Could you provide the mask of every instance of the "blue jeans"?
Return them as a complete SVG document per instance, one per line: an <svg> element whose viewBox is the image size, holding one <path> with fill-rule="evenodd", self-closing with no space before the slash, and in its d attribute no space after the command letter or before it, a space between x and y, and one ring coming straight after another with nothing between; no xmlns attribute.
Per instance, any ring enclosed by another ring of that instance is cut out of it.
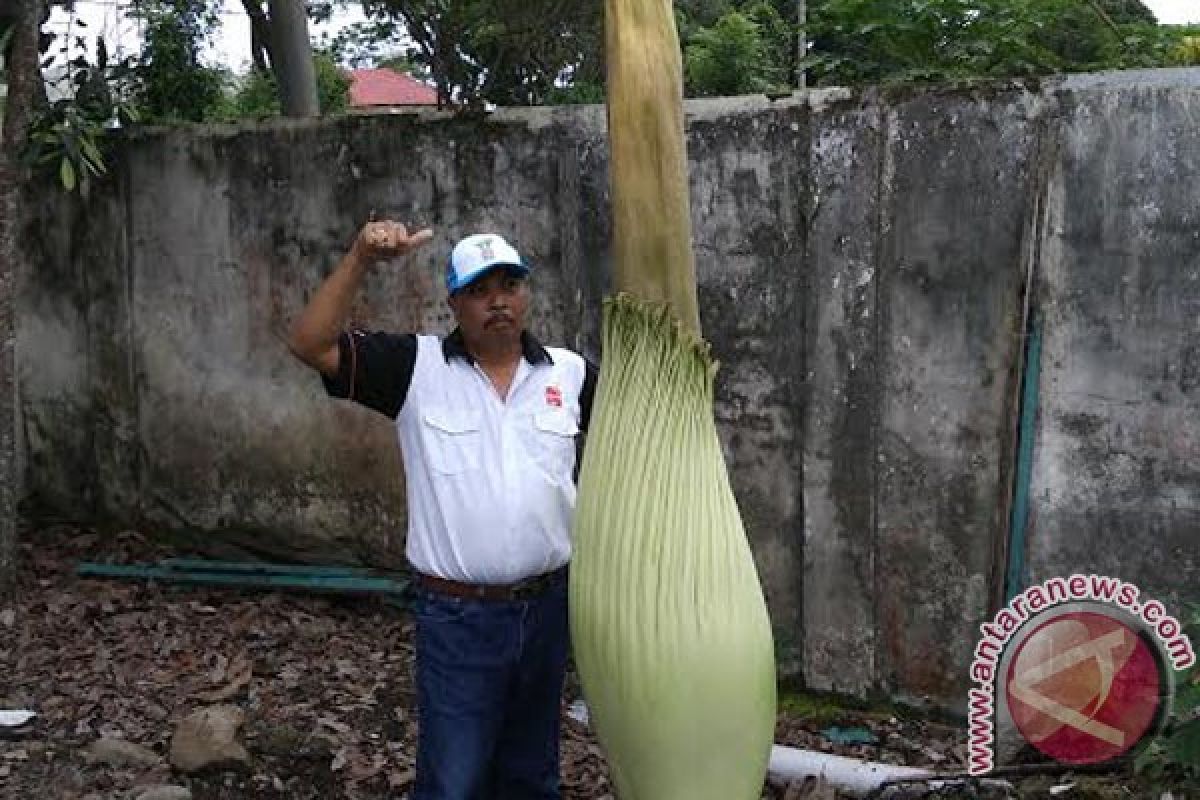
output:
<svg viewBox="0 0 1200 800"><path fill-rule="evenodd" d="M508 602L465 600L419 590L416 602L416 677L419 727L416 778L413 800L558 800L560 703L568 651L567 585L565 577L536 597Z"/></svg>

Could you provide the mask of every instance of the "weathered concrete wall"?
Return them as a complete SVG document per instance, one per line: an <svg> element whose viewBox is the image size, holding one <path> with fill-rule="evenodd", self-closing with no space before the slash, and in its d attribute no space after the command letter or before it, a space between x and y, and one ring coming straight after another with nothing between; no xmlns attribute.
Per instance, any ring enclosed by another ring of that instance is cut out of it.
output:
<svg viewBox="0 0 1200 800"><path fill-rule="evenodd" d="M879 674L889 686L919 696L944 697L954 692L969 668L976 621L987 615L995 539L1002 530L1011 443L1009 417L1014 358L1019 351L1021 246L1033 185L1031 164L1036 146L1036 97L1015 91L978 99L927 95L903 104L889 115L884 166L888 210L880 237L885 250L879 262L879 439L877 443L877 493ZM959 646L942 658L928 659L948 638Z"/></svg>
<svg viewBox="0 0 1200 800"><path fill-rule="evenodd" d="M805 600L806 667L809 678L842 690L863 691L878 685L915 699L954 697L968 668L975 625L989 612L1010 477L1011 406L1021 314L1022 248L1033 194L1039 103L1037 96L1017 89L980 95L928 93L894 105L880 104L826 116L813 133L815 215L809 261L817 319L808 350L813 358L804 475L806 489Z"/></svg>
<svg viewBox="0 0 1200 800"><path fill-rule="evenodd" d="M808 358L803 470L805 535L803 540L804 666L811 683L857 694L877 684L876 621L877 599L875 529L877 402L877 271L879 260L880 195L883 109L870 105L817 116L812 122L810 219L806 258L810 275L803 351Z"/></svg>
<svg viewBox="0 0 1200 800"><path fill-rule="evenodd" d="M777 629L782 633L784 668L799 666L800 599L802 595L802 550L796 546L803 536L802 444L805 353L802 343L807 275L802 267L806 239L803 210L806 182L804 109L794 108L729 114L718 106L698 107L690 125L691 197L702 325L722 366L717 383L715 413L745 526L753 538L756 560Z"/></svg>
<svg viewBox="0 0 1200 800"><path fill-rule="evenodd" d="M1186 135L1196 112L1195 73L1152 73L1157 89L1076 84L886 95L821 92L776 103L751 97L689 106L691 198L703 324L721 364L714 411L771 609L784 671L820 688L893 694L961 707L976 627L1002 597L1027 300L1044 317L1047 353L1026 567L1035 576L1096 565L1173 598L1196 596L1197 508L1195 385L1200 242L1195 233L1197 143ZM440 286L445 253L460 234L486 227L509 233L536 265L536 332L597 357L600 301L608 290L610 229L603 108L503 111L488 117L388 116L239 129L144 134L124 141L113 182L81 212L72 202L49 203L31 223L39 270L26 281L21 343L32 497L48 508L205 535L207 541L294 555L396 564L402 558L403 486L389 422L369 412L324 398L317 380L287 355L282 333L371 211L436 228L430 248L373 272L353 316L372 328L445 330L450 322ZM1116 399L1098 410L1089 393Z"/></svg>
<svg viewBox="0 0 1200 800"><path fill-rule="evenodd" d="M593 260L582 253L579 227L587 223L577 179L578 161L562 126L450 120L427 126L412 118L377 118L310 127L152 135L130 142L121 189L93 203L86 228L75 231L78 252L47 256L51 262L88 274L80 292L71 275L38 274L29 288L29 324L22 333L29 351L54 341L71 380L31 369L27 398L32 428L58 441L31 437L35 455L68 460L36 470L35 491L43 504L70 504L169 527L225 532L227 540L266 548L397 564L402 553L403 485L389 423L365 410L325 400L317 380L290 357L282 340L289 321L335 264L359 224L371 211L434 226L439 236L421 257L382 266L371 276L354 316L359 323L386 329L445 329L450 319L441 290L443 255L457 236L482 227L511 232L538 268L538 331L549 340L581 346L583 299L575 289ZM102 417L91 450L70 440L91 431L93 415ZM45 329L82 318L91 324L67 330ZM82 495L74 483L85 475L95 494ZM90 220L107 218L116 223L102 231ZM77 404L61 415L54 406L65 402Z"/></svg>
<svg viewBox="0 0 1200 800"><path fill-rule="evenodd" d="M1064 93L1055 144L1059 150L1047 188L1036 307L1040 310L1044 331L1038 427L1031 493L1034 511L1027 533L1026 571L1033 580L1073 572L1095 572L1132 581L1179 613L1184 599L1196 602L1200 593L1200 136L1200 85L1191 90L1140 84L1120 91Z"/></svg>

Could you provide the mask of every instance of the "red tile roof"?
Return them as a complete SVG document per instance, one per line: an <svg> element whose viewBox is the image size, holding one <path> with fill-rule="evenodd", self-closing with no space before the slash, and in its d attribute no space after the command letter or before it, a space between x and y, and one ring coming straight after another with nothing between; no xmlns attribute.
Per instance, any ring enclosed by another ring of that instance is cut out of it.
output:
<svg viewBox="0 0 1200 800"><path fill-rule="evenodd" d="M385 68L351 70L350 105L355 108L378 106L411 106L415 105L428 106L437 104L437 94L435 89L407 75Z"/></svg>

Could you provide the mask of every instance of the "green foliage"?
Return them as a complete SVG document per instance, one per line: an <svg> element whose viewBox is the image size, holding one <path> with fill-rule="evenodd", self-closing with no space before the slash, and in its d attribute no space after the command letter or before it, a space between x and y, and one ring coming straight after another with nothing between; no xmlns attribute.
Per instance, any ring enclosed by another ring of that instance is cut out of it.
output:
<svg viewBox="0 0 1200 800"><path fill-rule="evenodd" d="M314 57L318 94L319 107L322 114L334 114L343 112L349 107L349 92L351 80L347 72L341 69L329 53L316 53Z"/></svg>
<svg viewBox="0 0 1200 800"><path fill-rule="evenodd" d="M278 90L274 75L268 72L252 71L236 91L220 117L226 120L275 116L281 114ZM349 103L350 78L336 63L332 55L326 51L314 55L317 82L319 107L323 115L344 112Z"/></svg>
<svg viewBox="0 0 1200 800"><path fill-rule="evenodd" d="M694 25L698 27L711 27L722 17L731 11L737 10L738 6L734 0L678 0L674 4L677 15L683 18L690 25ZM686 25L681 27L681 39L687 39Z"/></svg>
<svg viewBox="0 0 1200 800"><path fill-rule="evenodd" d="M919 82L1034 75L1068 71L1200 64L1200 30L1156 25L1152 14L1140 0L809 0L807 34L811 46L805 63L810 85ZM460 106L593 103L604 101L603 3L565 3L560 0L366 0L367 21L345 28L329 41L316 59L320 108L332 114L347 107L348 78L333 65L386 66L436 84L442 99ZM279 113L274 78L254 72L236 88L226 71L203 64L199 56L217 25L219 0L135 0L131 14L142 22L145 46L131 68L128 94L147 121L162 123L260 117ZM719 95L779 91L791 85L797 58L794 0L676 0L675 6L689 95ZM309 13L315 18L330 14L333 0L309 0ZM82 130L62 112L46 129Z"/></svg>
<svg viewBox="0 0 1200 800"><path fill-rule="evenodd" d="M1097 5L1108 17L1116 25L1137 24L1157 25L1158 21L1153 11L1139 0L1097 0Z"/></svg>
<svg viewBox="0 0 1200 800"><path fill-rule="evenodd" d="M411 49L403 46L403 29L393 17L377 15L369 19L351 24L339 30L335 36L325 38L322 49L331 54L338 63L354 68L389 67L394 65L385 62L404 61L406 67L399 70L406 72L417 63L410 56Z"/></svg>
<svg viewBox="0 0 1200 800"><path fill-rule="evenodd" d="M684 52L684 65L687 88L690 95L733 95L768 91L785 83L786 77L780 64L774 59L761 25L740 11L732 10L720 17L712 27L699 27L692 30ZM757 11L768 19L768 24L773 22L774 9L765 4L758 4Z"/></svg>
<svg viewBox="0 0 1200 800"><path fill-rule="evenodd" d="M968 76L997 74L997 70L1011 74L1025 74L1047 70L1053 66L1051 55L1032 46L1021 27L992 13L990 8L976 12L970 4L956 0L829 0L809 13L813 55L806 66L817 84L847 84L957 79Z"/></svg>
<svg viewBox="0 0 1200 800"><path fill-rule="evenodd" d="M572 105L603 104L606 98L604 85L598 82L585 82L577 81L561 86L555 86L548 90L544 99L546 105Z"/></svg>
<svg viewBox="0 0 1200 800"><path fill-rule="evenodd" d="M1135 762L1135 770L1159 792L1177 788L1193 787L1200 783L1200 664L1196 664L1178 676L1172 716L1162 736L1139 754ZM1192 607L1185 630L1194 647L1200 643L1200 607Z"/></svg>
<svg viewBox="0 0 1200 800"><path fill-rule="evenodd" d="M262 118L280 114L280 103L277 84L272 73L253 69L245 78L243 83L235 91L228 109L222 116L229 120L244 118Z"/></svg>
<svg viewBox="0 0 1200 800"><path fill-rule="evenodd" d="M1105 64L1115 63L1119 55L1121 40L1090 3L1073 1L1059 4L1056 24L1037 24L1042 21L1032 14L1029 22L1031 42L1045 52L1053 54L1055 62L1064 66L1073 65L1083 69L1102 68Z"/></svg>
<svg viewBox="0 0 1200 800"><path fill-rule="evenodd" d="M378 67L390 69L399 73L406 74L421 82L428 82L432 79L428 68L414 59L410 51L406 51L402 54L393 55L382 58L378 61Z"/></svg>
<svg viewBox="0 0 1200 800"><path fill-rule="evenodd" d="M414 46L404 54L428 70L442 100L461 106L542 104L552 97L574 96L561 90L571 85L600 84L603 78L601 17L603 2L576 3L559 0L366 0L365 9L372 20L390 20L409 37ZM387 32L386 26L376 28L376 32Z"/></svg>
<svg viewBox="0 0 1200 800"><path fill-rule="evenodd" d="M689 96L711 96L766 92L785 90L791 82L796 44L795 26L779 10L785 6L791 14L791 2L777 4L767 0L685 0L675 3L677 26L683 51L686 91Z"/></svg>
<svg viewBox="0 0 1200 800"><path fill-rule="evenodd" d="M1004 77L1163 65L1169 62L1174 40L1169 29L1154 25L1153 14L1136 0L824 0L813 5L809 15L810 57L805 64L816 84L886 83Z"/></svg>
<svg viewBox="0 0 1200 800"><path fill-rule="evenodd" d="M764 53L773 83L778 88L792 85L792 81L797 45L797 31L793 17L785 17L776 5L768 0L759 0L749 3L742 12L757 25L763 42Z"/></svg>
<svg viewBox="0 0 1200 800"><path fill-rule="evenodd" d="M144 24L143 46L136 70L138 79L138 102L147 121L162 123L206 121L213 118L222 104L226 77L224 71L201 64L200 52L216 27L219 4L212 0L139 0L132 13Z"/></svg>
<svg viewBox="0 0 1200 800"><path fill-rule="evenodd" d="M1126 69L1139 68L1156 68L1177 65L1176 59L1180 42L1184 37L1180 30L1172 27L1136 23L1122 27L1122 45L1118 64L1116 68Z"/></svg>
<svg viewBox="0 0 1200 800"><path fill-rule="evenodd" d="M77 189L85 196L89 191L91 180L107 173L105 126L111 122L128 123L138 120L138 110L128 101L133 70L129 58L115 64L109 63L104 40L97 36L95 64L81 55L68 63L64 87L60 87L62 96L35 114L31 125L29 141L23 157L34 169L44 172L69 192ZM64 41L59 50L60 54L69 51L69 37L61 36ZM81 48L86 43L82 37L71 36ZM43 66L49 65L55 58L51 56L43 60Z"/></svg>
<svg viewBox="0 0 1200 800"><path fill-rule="evenodd" d="M806 31L810 46L804 65L811 85L920 82L1009 77L1193 63L1200 55L1180 43L1182 33L1157 23L1141 0L809 0ZM604 81L601 3L563 3L559 0L366 0L367 21L342 31L329 45L339 62L354 66L389 64L435 84L443 100L459 105L600 102ZM688 94L712 95L778 91L792 85L797 64L797 33L794 0L675 0Z"/></svg>
<svg viewBox="0 0 1200 800"><path fill-rule="evenodd" d="M378 15L370 19L352 24L343 28L333 37L325 37L322 49L335 63L354 68L384 68L408 75L422 82L430 82L432 78L430 70L422 61L415 48L407 44L402 28L394 18Z"/></svg>
<svg viewBox="0 0 1200 800"><path fill-rule="evenodd" d="M103 125L82 115L77 107L67 106L58 114L47 115L37 122L30 136L30 159L37 167L48 167L52 173L56 173L63 189L70 193L78 187L85 194L91 178L107 173L104 158L97 145L103 134Z"/></svg>
<svg viewBox="0 0 1200 800"><path fill-rule="evenodd" d="M1171 52L1171 63L1182 66L1200 66L1200 35L1186 35L1181 37Z"/></svg>

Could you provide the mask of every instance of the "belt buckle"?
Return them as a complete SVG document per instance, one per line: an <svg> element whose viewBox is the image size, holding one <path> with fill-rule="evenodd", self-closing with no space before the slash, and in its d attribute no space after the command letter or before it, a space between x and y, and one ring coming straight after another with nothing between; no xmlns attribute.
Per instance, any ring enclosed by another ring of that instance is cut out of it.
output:
<svg viewBox="0 0 1200 800"><path fill-rule="evenodd" d="M511 588L511 595L514 600L522 600L539 594L545 587L546 575L537 575L514 584Z"/></svg>

